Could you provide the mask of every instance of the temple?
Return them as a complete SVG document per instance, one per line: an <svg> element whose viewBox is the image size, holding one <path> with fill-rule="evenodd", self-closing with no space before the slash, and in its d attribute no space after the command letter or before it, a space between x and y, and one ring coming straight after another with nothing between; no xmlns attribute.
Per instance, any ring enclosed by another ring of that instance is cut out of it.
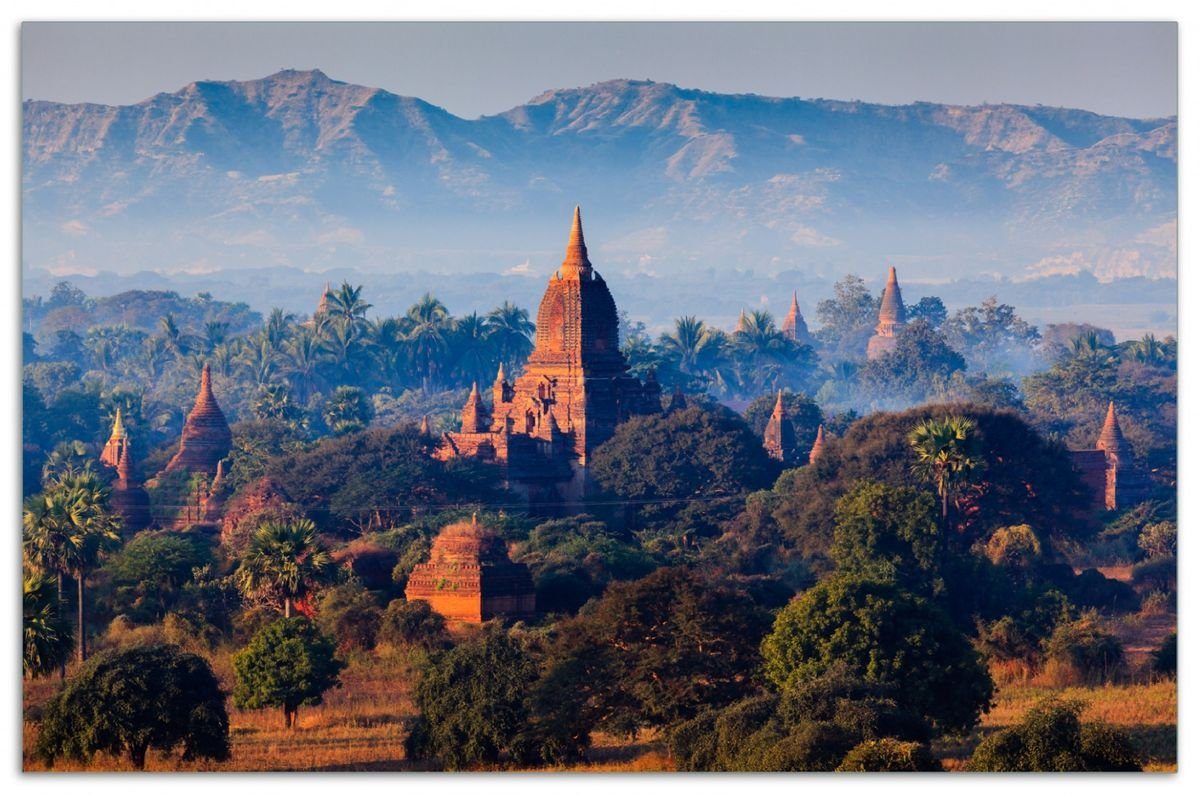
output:
<svg viewBox="0 0 1200 795"><path fill-rule="evenodd" d="M313 327L321 325L324 319L328 317L330 306L330 300L332 296L332 291L330 283L326 282L325 286L313 316L304 324L308 326Z"/></svg>
<svg viewBox="0 0 1200 795"><path fill-rule="evenodd" d="M823 428L823 424L820 424L813 445L809 453L808 460L810 465L815 463L822 455L825 442L825 437Z"/></svg>
<svg viewBox="0 0 1200 795"><path fill-rule="evenodd" d="M795 463L797 446L794 426L786 412L783 401L783 391L779 390L777 400L773 411L768 421L764 434L763 445L769 456L777 460L788 464Z"/></svg>
<svg viewBox="0 0 1200 795"><path fill-rule="evenodd" d="M782 325L782 332L785 337L801 344L812 344L812 338L804 318L800 311L796 292L793 291L790 307Z"/></svg>
<svg viewBox="0 0 1200 795"><path fill-rule="evenodd" d="M895 350L897 343L897 335L906 323L906 313L895 268L891 267L880 306L879 319L875 329L875 335L870 338L867 349L867 358L873 360Z"/></svg>
<svg viewBox="0 0 1200 795"><path fill-rule="evenodd" d="M101 462L110 467L117 468L121 457L129 444L129 436L124 426L121 407L117 407L111 433L100 455Z"/></svg>
<svg viewBox="0 0 1200 795"><path fill-rule="evenodd" d="M116 479L113 484L110 499L111 509L122 518L123 532L132 533L145 529L151 522L150 502L148 494L136 475L133 460L132 441L123 421L122 410L118 406L110 436L99 457L103 464L116 470Z"/></svg>
<svg viewBox="0 0 1200 795"><path fill-rule="evenodd" d="M503 539L492 530L479 524L474 515L470 522L458 522L444 527L433 542L429 561L415 566L404 591L406 600L426 600L433 610L451 622L477 623L499 617L512 619L531 618L537 613L533 582L527 567L510 561Z"/></svg>
<svg viewBox="0 0 1200 795"><path fill-rule="evenodd" d="M618 424L632 416L661 412L661 388L652 376L644 383L629 374L629 366L619 347L617 310L609 289L588 258L579 210L576 206L565 257L558 271L551 276L538 311L534 348L521 375L510 382L502 365L491 388L492 405L488 408L476 383L462 411L461 431L443 434L435 455L443 460L458 456L471 456L503 465L508 485L531 501L579 501L590 487L587 469L595 449L612 437Z"/></svg>
<svg viewBox="0 0 1200 795"><path fill-rule="evenodd" d="M219 462L229 454L232 444L232 435L225 417L212 391L210 365L205 363L202 371L200 388L194 404L184 423L179 450L168 463L164 471L168 473L180 470L196 473L204 473L210 477L215 476Z"/></svg>
<svg viewBox="0 0 1200 795"><path fill-rule="evenodd" d="M1072 461L1092 497L1092 507L1097 510L1122 510L1147 499L1151 490L1151 484L1144 470L1136 464L1133 449L1121 430L1114 403L1110 401L1103 427L1094 449L1070 451Z"/></svg>

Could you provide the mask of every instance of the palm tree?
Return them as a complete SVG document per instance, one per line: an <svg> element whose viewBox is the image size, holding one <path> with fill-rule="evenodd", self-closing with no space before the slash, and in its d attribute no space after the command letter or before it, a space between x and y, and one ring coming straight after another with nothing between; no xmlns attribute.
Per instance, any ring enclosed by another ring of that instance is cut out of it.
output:
<svg viewBox="0 0 1200 795"><path fill-rule="evenodd" d="M678 370L685 375L706 376L705 371L717 369L721 355L721 335L694 316L685 316L676 319L674 332L661 334L660 346L673 361Z"/></svg>
<svg viewBox="0 0 1200 795"><path fill-rule="evenodd" d="M275 376L278 365L278 353L272 345L269 334L265 330L247 344L243 350L239 362L243 371L250 377L254 384L262 386L271 382Z"/></svg>
<svg viewBox="0 0 1200 795"><path fill-rule="evenodd" d="M407 317L412 325L406 339L413 362L422 375L422 389L427 395L430 391L435 372L448 347L448 335L454 328L446 307L430 293L426 293L421 299L408 310Z"/></svg>
<svg viewBox="0 0 1200 795"><path fill-rule="evenodd" d="M290 325L296 316L291 313L286 313L280 308L273 308L263 329L263 334L271 350L275 352L281 352L283 344L290 332Z"/></svg>
<svg viewBox="0 0 1200 795"><path fill-rule="evenodd" d="M364 301L361 296L363 286L355 287L344 281L339 289L329 294L328 310L325 316L326 322L339 320L349 324L361 327L365 320L366 312L372 305Z"/></svg>
<svg viewBox="0 0 1200 795"><path fill-rule="evenodd" d="M494 341L498 355L511 372L523 364L527 359L533 348L532 338L536 330L535 324L531 322L528 311L506 301L486 315L487 333Z"/></svg>
<svg viewBox="0 0 1200 795"><path fill-rule="evenodd" d="M185 355L188 351L188 346L186 338L178 327L172 314L168 313L160 319L160 326L165 340L170 348L177 357Z"/></svg>
<svg viewBox="0 0 1200 795"><path fill-rule="evenodd" d="M909 443L917 457L913 467L914 473L932 482L941 501L941 511L944 530L949 535L949 512L951 497L958 484L967 479L971 472L984 466L985 462L980 453L980 443L974 421L960 416L951 416L938 419L930 418L923 421L909 434Z"/></svg>
<svg viewBox="0 0 1200 795"><path fill-rule="evenodd" d="M205 337L206 349L210 351L225 341L228 335L229 327L230 323L219 321L210 321L205 324Z"/></svg>
<svg viewBox="0 0 1200 795"><path fill-rule="evenodd" d="M284 344L286 359L286 368L289 379L297 389L300 403L306 404L320 378L320 369L328 360L323 341L319 335L309 328L301 327L294 336Z"/></svg>
<svg viewBox="0 0 1200 795"><path fill-rule="evenodd" d="M795 356L795 349L776 327L770 313L764 309L743 316L736 331L733 335L732 346L738 365L740 380L744 389L756 395L768 391L774 391L778 386L777 382L782 372L782 364Z"/></svg>
<svg viewBox="0 0 1200 795"><path fill-rule="evenodd" d="M120 518L107 510L108 491L93 472L85 472L60 476L40 496L30 501L23 514L24 546L28 562L39 570L57 575L61 595L62 575L69 574L75 578L77 587L77 644L79 662L86 660L86 580L102 554L120 543Z"/></svg>
<svg viewBox="0 0 1200 795"><path fill-rule="evenodd" d="M455 367L464 382L473 382L486 383L487 379L495 372L497 366L496 343L488 331L486 321L474 311L456 322L450 345L455 361Z"/></svg>
<svg viewBox="0 0 1200 795"><path fill-rule="evenodd" d="M42 468L42 483L48 483L59 479L93 471L94 457L84 442L77 440L73 440L59 443L51 452Z"/></svg>
<svg viewBox="0 0 1200 795"><path fill-rule="evenodd" d="M1161 342L1151 333L1147 333L1142 339L1133 344L1132 349L1135 360L1148 365L1156 366L1162 364L1166 356L1167 346Z"/></svg>
<svg viewBox="0 0 1200 795"><path fill-rule="evenodd" d="M319 544L316 527L310 519L299 519L289 523L269 522L261 525L255 532L235 576L236 582L244 594L281 604L285 617L291 617L296 602L310 594L327 578L331 565L331 555Z"/></svg>
<svg viewBox="0 0 1200 795"><path fill-rule="evenodd" d="M148 381L156 381L163 373L166 365L173 357L170 347L163 337L151 336L145 339L142 344L142 358L143 370Z"/></svg>
<svg viewBox="0 0 1200 795"><path fill-rule="evenodd" d="M26 571L23 577L23 671L25 675L35 677L47 675L56 670L63 671L74 642L69 621L64 614L60 593L53 580L44 573Z"/></svg>

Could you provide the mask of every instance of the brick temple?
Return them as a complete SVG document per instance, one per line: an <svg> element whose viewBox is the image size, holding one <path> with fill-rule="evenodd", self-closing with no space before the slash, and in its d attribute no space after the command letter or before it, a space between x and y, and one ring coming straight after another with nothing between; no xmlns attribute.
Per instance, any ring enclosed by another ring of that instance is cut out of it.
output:
<svg viewBox="0 0 1200 795"><path fill-rule="evenodd" d="M589 260L582 228L580 209L576 207L564 260L549 281L538 311L534 348L520 376L510 382L502 366L491 389L491 406L486 405L478 385L474 385L462 412L461 431L443 434L437 446L436 457L471 456L503 465L509 487L522 494L531 502L577 502L589 489L587 467L596 448L612 437L618 424L632 416L661 412L661 388L652 376L644 383L630 374L628 364L619 347L617 310L608 286Z"/></svg>
<svg viewBox="0 0 1200 795"><path fill-rule="evenodd" d="M868 340L867 355L868 360L877 359L895 350L898 342L897 336L906 324L906 312L894 265L889 270L889 274L880 306L878 322L875 329L875 335Z"/></svg>
<svg viewBox="0 0 1200 795"><path fill-rule="evenodd" d="M110 435L100 455L101 464L116 470L116 479L113 483L110 498L110 507L122 518L122 532L128 534L143 530L151 524L150 502L148 493L137 476L133 459L132 440L124 424L121 410L118 406Z"/></svg>
<svg viewBox="0 0 1200 795"><path fill-rule="evenodd" d="M477 623L499 617L513 619L532 618L536 612L534 586L527 567L510 561L504 540L491 529L479 524L475 515L470 521L451 524L442 529L433 542L429 561L415 566L404 591L406 600L426 600L433 610L451 622Z"/></svg>
<svg viewBox="0 0 1200 795"><path fill-rule="evenodd" d="M1148 499L1152 485L1143 468L1136 464L1133 448L1122 432L1114 403L1110 401L1101 433L1093 449L1069 451L1072 460L1092 498L1092 507L1096 510L1122 510Z"/></svg>
<svg viewBox="0 0 1200 795"><path fill-rule="evenodd" d="M229 426L212 390L210 365L206 362L203 366L199 391L193 406L186 419L182 431L179 450L168 463L164 471L168 473L182 470L192 473L202 473L212 477L216 475L219 463L228 455L232 446L232 436Z"/></svg>

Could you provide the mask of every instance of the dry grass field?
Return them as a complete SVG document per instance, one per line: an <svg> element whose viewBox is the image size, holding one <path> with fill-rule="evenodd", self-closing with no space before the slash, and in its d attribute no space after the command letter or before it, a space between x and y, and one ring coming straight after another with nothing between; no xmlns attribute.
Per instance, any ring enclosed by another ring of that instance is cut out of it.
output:
<svg viewBox="0 0 1200 795"><path fill-rule="evenodd" d="M343 675L343 686L327 693L324 705L301 708L297 729L286 731L279 710L247 711L230 709L232 758L224 763L186 763L151 752L147 760L147 771L190 770L252 771L285 770L340 771L396 771L421 769L405 760L404 745L407 721L414 715L411 694L412 666L405 658L391 653L355 655ZM967 738L937 743L934 750L948 770L961 770L975 745L987 734L1014 723L1039 700L1053 694L1085 702L1084 720L1103 720L1125 729L1150 760L1149 771L1175 771L1177 695L1175 681L1145 682L1142 669L1145 655L1132 654L1134 682L1097 687L1053 687L1037 679L1000 685L994 708L985 716L980 727ZM578 772L652 772L672 769L661 742L649 733L632 740L598 734L585 762L556 770ZM57 679L25 681L24 766L29 772L46 768L29 754L36 737L36 717L41 705L57 689ZM1173 621L1167 619L1125 623L1125 641L1135 649L1147 648L1173 627ZM59 763L54 770L132 770L126 759L96 758L88 767L72 763ZM223 649L210 658L227 691L233 687L231 652Z"/></svg>

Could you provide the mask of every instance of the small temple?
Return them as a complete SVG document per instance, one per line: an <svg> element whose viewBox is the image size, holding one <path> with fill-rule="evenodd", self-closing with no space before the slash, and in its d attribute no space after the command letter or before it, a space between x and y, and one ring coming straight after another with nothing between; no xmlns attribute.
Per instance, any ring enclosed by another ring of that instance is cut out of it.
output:
<svg viewBox="0 0 1200 795"><path fill-rule="evenodd" d="M478 623L499 617L510 619L527 619L536 616L536 600L532 578L527 567L510 560L504 540L493 530L478 523L477 515L470 520L451 524L442 529L432 543L429 561L415 566L404 591L406 600L424 600L438 613L452 623Z"/></svg>
<svg viewBox="0 0 1200 795"><path fill-rule="evenodd" d="M872 360L877 359L895 350L897 345L897 336L906 323L906 312L897 278L895 266L889 268L889 274L880 306L879 317L874 336L869 339L867 350L867 359Z"/></svg>
<svg viewBox="0 0 1200 795"><path fill-rule="evenodd" d="M181 470L215 476L221 460L228 456L232 446L232 435L229 426L212 390L210 365L205 363L202 370L200 388L194 404L184 423L178 452L168 463L164 471L168 473Z"/></svg>
<svg viewBox="0 0 1200 795"><path fill-rule="evenodd" d="M810 465L815 463L822 455L825 442L825 437L822 423L818 428L816 436L808 457L808 461Z"/></svg>
<svg viewBox="0 0 1200 795"><path fill-rule="evenodd" d="M589 259L583 233L580 210L576 206L564 260L550 279L538 310L534 348L521 375L510 381L502 365L491 388L491 406L486 405L478 385L474 383L461 415L461 431L442 434L435 455L442 460L468 455L504 466L506 483L530 501L577 502L589 488L588 466L595 449L613 436L618 424L632 416L661 412L661 388L652 375L644 382L629 374L629 366L619 347L617 309L608 287Z"/></svg>
<svg viewBox="0 0 1200 795"><path fill-rule="evenodd" d="M1092 497L1092 507L1096 510L1122 510L1147 499L1151 490L1151 482L1143 469L1136 464L1133 448L1122 432L1114 403L1110 401L1101 432L1093 449L1069 451L1072 461Z"/></svg>
<svg viewBox="0 0 1200 795"><path fill-rule="evenodd" d="M785 463L793 463L796 456L797 446L794 426L790 419L787 415L783 400L783 391L779 390L775 407L768 421L764 434L763 445L770 457Z"/></svg>
<svg viewBox="0 0 1200 795"><path fill-rule="evenodd" d="M100 459L103 464L116 470L116 479L113 484L110 499L111 509L122 518L123 532L132 533L145 529L151 522L149 495L136 475L133 459L132 441L123 421L122 410L118 406L110 436L101 453Z"/></svg>
<svg viewBox="0 0 1200 795"><path fill-rule="evenodd" d="M781 330L784 337L802 344L811 344L813 340L803 316L800 311L796 291L793 291L790 307L783 322Z"/></svg>

